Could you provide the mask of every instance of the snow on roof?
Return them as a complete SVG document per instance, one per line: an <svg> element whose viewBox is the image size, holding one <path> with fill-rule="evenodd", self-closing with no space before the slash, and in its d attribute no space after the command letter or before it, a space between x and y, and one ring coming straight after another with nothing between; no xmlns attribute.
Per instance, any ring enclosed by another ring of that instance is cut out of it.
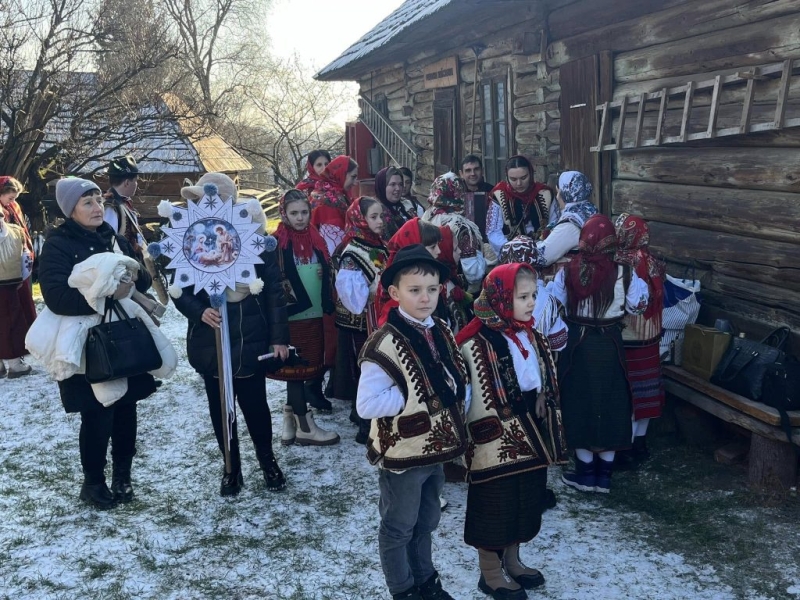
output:
<svg viewBox="0 0 800 600"><path fill-rule="evenodd" d="M316 74L315 78L321 80L334 80L338 78L337 72L363 59L388 43L403 32L409 30L417 23L449 5L454 3L454 0L408 0L350 47L340 56Z"/></svg>

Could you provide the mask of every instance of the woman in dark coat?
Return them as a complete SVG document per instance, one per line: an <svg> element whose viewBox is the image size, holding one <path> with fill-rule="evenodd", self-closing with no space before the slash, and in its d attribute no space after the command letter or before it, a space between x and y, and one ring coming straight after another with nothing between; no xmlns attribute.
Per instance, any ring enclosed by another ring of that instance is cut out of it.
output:
<svg viewBox="0 0 800 600"><path fill-rule="evenodd" d="M128 392L119 400L106 408L99 403L83 374L77 374L59 383L62 404L68 413L79 412L81 416L79 439L81 463L85 477L79 498L99 509L112 508L118 502L130 502L133 498L131 479L131 463L136 452L137 416L137 401L146 398L156 391L154 379L149 373L128 378ZM129 257L135 258L134 251L124 237L115 234L112 228L103 221L103 203L100 188L93 182L77 178L60 179L56 186L56 201L67 220L49 235L43 247L40 259L39 276L43 298L48 308L57 315L76 316L96 314L79 291L69 286L68 279L75 265L98 253L119 251ZM112 442L112 489L107 488L104 472L109 438ZM143 293L151 286L151 279L143 265L135 282L135 288ZM127 297L134 284L121 282L113 297L117 299Z"/></svg>
<svg viewBox="0 0 800 600"><path fill-rule="evenodd" d="M278 465L272 449L272 421L266 394L266 366L258 357L268 353L271 345L282 360L288 357L289 330L280 270L273 252L266 251L260 256L264 263L255 266L257 276L265 284L259 293L250 293L248 286L238 286L235 292L228 291L226 306L229 325L234 394L246 422L267 487L271 492L285 488L285 477ZM207 396L210 415L220 450L224 453L222 416L219 386L215 332L222 322L218 309L212 307L209 295L204 291L194 294L187 291L172 299L179 311L188 318L187 351L190 364L203 378ZM231 429L230 453L232 472L223 474L220 490L221 496L230 496L238 494L243 484L238 437L237 421ZM235 185L228 177L225 181L217 174L220 197L236 197ZM186 197L187 187L181 193Z"/></svg>

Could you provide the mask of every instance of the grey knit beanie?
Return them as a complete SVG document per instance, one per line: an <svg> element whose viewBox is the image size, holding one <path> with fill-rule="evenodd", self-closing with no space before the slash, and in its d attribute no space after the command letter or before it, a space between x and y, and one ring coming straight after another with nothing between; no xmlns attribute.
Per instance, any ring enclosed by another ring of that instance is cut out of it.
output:
<svg viewBox="0 0 800 600"><path fill-rule="evenodd" d="M70 218L73 211L81 196L88 191L95 190L101 191L98 185L92 181L74 177L69 177L58 180L56 184L56 200L58 205L65 217Z"/></svg>

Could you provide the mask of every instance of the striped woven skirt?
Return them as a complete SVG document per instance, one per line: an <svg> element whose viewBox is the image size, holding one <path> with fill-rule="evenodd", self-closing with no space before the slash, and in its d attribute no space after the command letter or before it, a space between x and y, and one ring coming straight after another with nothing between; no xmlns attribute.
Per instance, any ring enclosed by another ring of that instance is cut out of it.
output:
<svg viewBox="0 0 800 600"><path fill-rule="evenodd" d="M628 378L631 390L634 416L635 421L646 418L656 418L661 416L665 400L665 395L662 376L659 346L659 340L657 339L641 344L625 342L625 354L628 371Z"/></svg>
<svg viewBox="0 0 800 600"><path fill-rule="evenodd" d="M291 366L285 366L275 373L269 374L268 378L283 381L305 381L314 379L322 376L325 370L324 361L324 330L322 318L313 318L294 321L289 321L290 344L296 347L299 355L307 364Z"/></svg>

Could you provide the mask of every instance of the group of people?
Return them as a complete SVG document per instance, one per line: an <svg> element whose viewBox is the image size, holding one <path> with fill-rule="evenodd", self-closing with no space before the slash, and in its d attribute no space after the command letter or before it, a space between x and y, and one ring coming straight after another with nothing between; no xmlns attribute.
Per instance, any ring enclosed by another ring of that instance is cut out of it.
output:
<svg viewBox="0 0 800 600"><path fill-rule="evenodd" d="M545 581L542 573L521 563L518 549L538 534L547 500L547 466L566 464L572 450L575 466L562 474L564 484L579 491L609 493L614 465L645 458L648 420L659 415L664 401L658 359L664 265L649 253L647 223L638 216L623 214L613 222L593 206L591 182L579 171L562 173L556 191L534 180L534 169L523 155L507 160L505 180L494 186L483 180L480 156L465 156L459 174L447 173L433 181L425 208L412 193L411 171L389 167L376 174L374 197L352 194L359 167L348 155L335 158L322 149L308 156L308 176L281 198L276 251L265 251L257 268L263 287L228 290L225 308L230 323L234 394L241 409L269 490L282 490L287 482L272 449L272 425L264 377L287 382L280 443L323 446L339 443L340 435L316 425L313 412L331 412L331 399L346 400L370 462L379 467L380 562L393 599L448 599L431 557L431 536L440 519L445 464L462 463L469 486L463 540L478 550L479 588L493 598L520 599ZM142 245L134 215L123 200L115 226L132 225L127 233L103 220L104 201L97 185L87 180L63 179L56 186L56 198L67 220L46 241L39 264L44 303L57 314L80 315L92 310L66 282L73 267L95 252L119 252L141 261ZM156 391L150 374L131 378L127 395L109 407L100 405L80 375L58 383L66 410L81 412L80 450L84 476L81 498L102 509L133 498L130 469L135 449L137 401ZM188 361L203 378L212 424L222 453L224 431L213 335L222 318L206 292L170 294L187 321ZM237 428L234 422L230 445L230 467L223 472L220 495L236 495L243 485ZM199 199L205 183L214 182L222 196L236 198L236 185L224 174L210 173L180 192L185 199ZM149 288L150 278L143 268L135 281L118 284L114 298ZM106 488L104 472L109 437L112 441L112 489ZM109 202L132 195L130 187L107 194ZM270 352L279 360L272 368L258 358ZM127 158L116 161L122 169L136 168Z"/></svg>

